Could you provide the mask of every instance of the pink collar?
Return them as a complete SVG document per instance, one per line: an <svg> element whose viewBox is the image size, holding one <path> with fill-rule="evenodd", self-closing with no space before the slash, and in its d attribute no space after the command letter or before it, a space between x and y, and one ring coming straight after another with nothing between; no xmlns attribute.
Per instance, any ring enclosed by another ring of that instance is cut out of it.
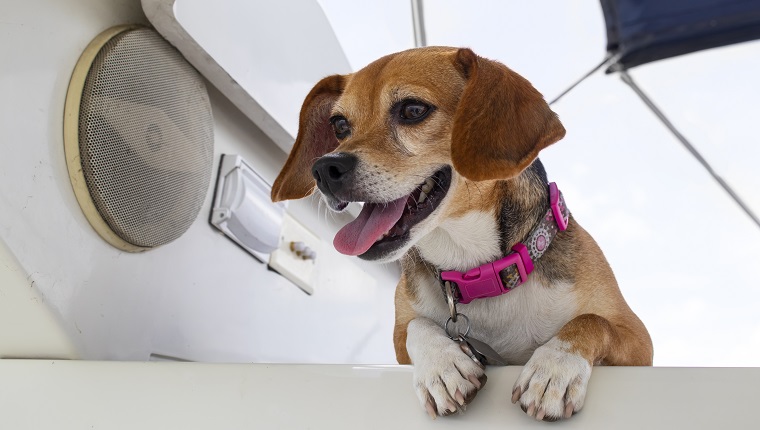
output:
<svg viewBox="0 0 760 430"><path fill-rule="evenodd" d="M533 262L539 259L546 251L558 232L566 230L570 214L563 197L554 182L549 184L550 208L542 219L533 229L524 242L518 243L511 248L513 252L494 262L485 264L463 273L456 271L443 271L440 276L445 290L445 284L450 282L455 300L459 303L466 304L475 299L499 296L505 294L526 281L528 276L534 269Z"/></svg>

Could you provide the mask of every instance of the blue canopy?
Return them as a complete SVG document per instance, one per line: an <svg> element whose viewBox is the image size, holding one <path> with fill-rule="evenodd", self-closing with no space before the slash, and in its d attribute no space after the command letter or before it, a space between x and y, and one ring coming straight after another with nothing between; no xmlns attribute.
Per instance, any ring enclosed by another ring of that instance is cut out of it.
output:
<svg viewBox="0 0 760 430"><path fill-rule="evenodd" d="M621 56L616 63L624 69L654 61L697 51L756 39L760 38L760 0L600 0L606 22L607 34L607 50L609 54Z"/></svg>

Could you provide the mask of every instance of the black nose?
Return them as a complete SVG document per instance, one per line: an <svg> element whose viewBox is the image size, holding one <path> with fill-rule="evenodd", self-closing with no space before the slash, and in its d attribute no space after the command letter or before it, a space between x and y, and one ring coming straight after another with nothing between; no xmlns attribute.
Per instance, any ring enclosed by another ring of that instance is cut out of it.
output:
<svg viewBox="0 0 760 430"><path fill-rule="evenodd" d="M345 153L328 154L320 158L312 165L312 174L315 179L320 190L325 194L336 197L336 193L339 193L350 179L357 164L357 158L353 155Z"/></svg>

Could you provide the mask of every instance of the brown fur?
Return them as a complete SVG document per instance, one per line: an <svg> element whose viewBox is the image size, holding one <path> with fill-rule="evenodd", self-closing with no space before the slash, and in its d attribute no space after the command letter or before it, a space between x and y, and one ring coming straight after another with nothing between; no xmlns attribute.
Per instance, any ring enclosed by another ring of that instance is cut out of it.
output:
<svg viewBox="0 0 760 430"><path fill-rule="evenodd" d="M311 166L316 159L338 147L338 143L328 122L331 108L343 90L345 80L343 76L333 75L325 78L315 85L306 98L301 109L299 120L299 134L289 157L283 167L282 172L274 182L271 194L273 201L296 199L304 197L312 193L315 187L314 181L310 173Z"/></svg>
<svg viewBox="0 0 760 430"><path fill-rule="evenodd" d="M412 364L411 360L405 346L407 339L407 327L410 321L415 317L415 313L411 305L413 298L414 290L409 288L406 283L406 279L403 273L395 292L395 321L393 339L394 345L404 345L404 348L395 347L397 362L400 364Z"/></svg>
<svg viewBox="0 0 760 430"><path fill-rule="evenodd" d="M540 150L561 139L566 133L555 113L551 111L540 93L526 80L503 65L477 57L469 48L457 51L456 60L468 79L455 115L452 136L452 159L455 169L464 176L472 180L505 179L516 176L531 164Z"/></svg>

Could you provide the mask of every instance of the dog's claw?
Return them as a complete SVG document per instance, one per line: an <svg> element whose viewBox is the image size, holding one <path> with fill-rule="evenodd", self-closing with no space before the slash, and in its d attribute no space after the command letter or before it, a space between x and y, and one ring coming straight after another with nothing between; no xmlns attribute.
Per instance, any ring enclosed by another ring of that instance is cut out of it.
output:
<svg viewBox="0 0 760 430"><path fill-rule="evenodd" d="M512 393L512 394L511 400L512 404L518 403L517 402L522 394L521 387L517 386L519 387L515 387Z"/></svg>
<svg viewBox="0 0 760 430"><path fill-rule="evenodd" d="M528 405L526 413L530 416L533 417L535 413L536 409L535 403L532 402Z"/></svg>
<svg viewBox="0 0 760 430"><path fill-rule="evenodd" d="M478 380L480 383L481 388L485 386L487 382L487 376L484 372L479 378L478 376Z"/></svg>
<svg viewBox="0 0 760 430"><path fill-rule="evenodd" d="M543 407L541 408L539 408L536 414L535 419L539 421L543 420L545 416L545 411Z"/></svg>
<svg viewBox="0 0 760 430"><path fill-rule="evenodd" d="M572 417L574 411L575 405L574 406L573 402L568 402L565 408L564 414L564 418L568 418Z"/></svg>
<svg viewBox="0 0 760 430"><path fill-rule="evenodd" d="M463 406L465 403L465 399L463 395L459 389L457 389L455 394L455 398L457 402L460 406Z"/></svg>
<svg viewBox="0 0 760 430"><path fill-rule="evenodd" d="M437 414L434 406L429 401L425 403L425 408L427 412L431 419L435 420L437 418Z"/></svg>
<svg viewBox="0 0 760 430"><path fill-rule="evenodd" d="M476 377L478 376L472 375L468 376L467 379L468 380L473 384L477 390L481 389L488 379L485 374L480 378Z"/></svg>

